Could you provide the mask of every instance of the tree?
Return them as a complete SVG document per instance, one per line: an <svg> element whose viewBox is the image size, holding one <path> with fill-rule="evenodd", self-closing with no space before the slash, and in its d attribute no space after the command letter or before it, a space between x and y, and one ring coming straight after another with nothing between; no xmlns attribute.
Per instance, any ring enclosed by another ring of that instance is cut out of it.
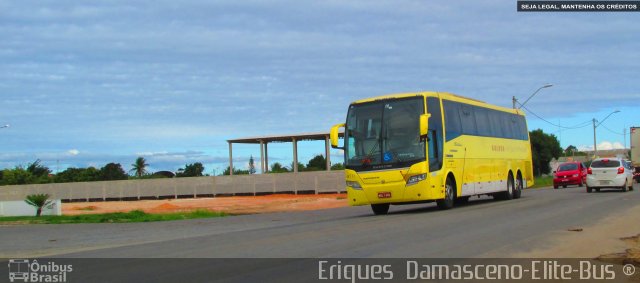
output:
<svg viewBox="0 0 640 283"><path fill-rule="evenodd" d="M276 162L271 165L270 173L283 173L288 172L290 171L281 164L277 162Z"/></svg>
<svg viewBox="0 0 640 283"><path fill-rule="evenodd" d="M577 148L575 146L571 145L569 146L564 150L565 154L565 156L574 156L577 151Z"/></svg>
<svg viewBox="0 0 640 283"><path fill-rule="evenodd" d="M540 129L538 129L530 132L530 140L532 149L534 174L537 176L544 174L548 174L551 170L549 163L552 159L560 157L563 151L556 136L552 134L546 134Z"/></svg>
<svg viewBox="0 0 640 283"><path fill-rule="evenodd" d="M326 170L326 158L321 154L319 154L315 156L310 160L309 161L306 166L306 171L313 171Z"/></svg>
<svg viewBox="0 0 640 283"><path fill-rule="evenodd" d="M51 172L47 167L40 164L40 160L37 160L27 166L26 168L22 166L17 166L12 169L5 169L0 172L0 185L18 185L31 184L48 183L53 181L49 176Z"/></svg>
<svg viewBox="0 0 640 283"><path fill-rule="evenodd" d="M248 170L244 170L236 169L234 166L233 170L233 174L236 175L242 175L249 174L249 172ZM224 171L223 170L223 175L230 175L230 172L229 167L228 165Z"/></svg>
<svg viewBox="0 0 640 283"><path fill-rule="evenodd" d="M41 216L42 210L45 206L49 206L52 202L52 200L48 200L49 196L48 194L34 194L32 195L28 195L25 200L26 203L32 206L36 207L37 211L36 210L36 215L37 217Z"/></svg>
<svg viewBox="0 0 640 283"><path fill-rule="evenodd" d="M51 172L51 170L45 166L41 165L39 159L38 159L32 163L28 166L26 170L32 174L33 176L38 178L41 177L48 177L48 176Z"/></svg>
<svg viewBox="0 0 640 283"><path fill-rule="evenodd" d="M343 170L345 169L343 164L341 163L337 163L333 164L330 168L332 170Z"/></svg>
<svg viewBox="0 0 640 283"><path fill-rule="evenodd" d="M29 173L31 175L26 183L33 184L48 183L52 182L52 178L49 177L51 170L47 167L40 164L40 160L38 159L30 164L26 169Z"/></svg>
<svg viewBox="0 0 640 283"><path fill-rule="evenodd" d="M128 179L128 177L126 173L122 167L121 164L117 163L109 163L100 169L100 180L124 180Z"/></svg>
<svg viewBox="0 0 640 283"><path fill-rule="evenodd" d="M300 162L298 162L298 172L306 171L306 168L304 164ZM293 172L294 170L294 162L292 161L290 165L290 171Z"/></svg>
<svg viewBox="0 0 640 283"><path fill-rule="evenodd" d="M33 178L32 174L21 166L17 166L13 169L4 169L3 171L1 183L3 185L17 185L30 184Z"/></svg>
<svg viewBox="0 0 640 283"><path fill-rule="evenodd" d="M93 167L85 168L75 168L71 167L57 174L54 179L56 183L79 182L84 182L97 181L101 180L101 171Z"/></svg>
<svg viewBox="0 0 640 283"><path fill-rule="evenodd" d="M253 157L252 156L251 154L249 161L249 174L255 174L256 172L254 161Z"/></svg>
<svg viewBox="0 0 640 283"><path fill-rule="evenodd" d="M191 164L187 164L184 169L180 168L178 174L177 172L176 177L192 177L203 176L204 168L203 164L199 162L198 162Z"/></svg>
<svg viewBox="0 0 640 283"><path fill-rule="evenodd" d="M132 168L129 172L133 171L137 177L141 177L147 173L146 168L147 168L149 164L147 164L145 158L141 157L138 157L135 162L134 164L131 164Z"/></svg>

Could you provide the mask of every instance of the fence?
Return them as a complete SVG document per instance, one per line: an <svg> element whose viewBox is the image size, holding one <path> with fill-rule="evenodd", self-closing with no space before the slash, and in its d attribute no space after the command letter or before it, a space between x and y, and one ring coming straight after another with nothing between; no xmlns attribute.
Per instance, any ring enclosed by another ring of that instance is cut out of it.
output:
<svg viewBox="0 0 640 283"><path fill-rule="evenodd" d="M30 194L49 194L51 199L60 199L66 202L127 200L206 197L244 195L256 195L280 193L290 193L294 194L311 193L315 194L345 192L345 186L344 171L317 171L311 172L225 176L205 177L173 178L93 182L41 184L31 185L0 186L0 201L23 200Z"/></svg>

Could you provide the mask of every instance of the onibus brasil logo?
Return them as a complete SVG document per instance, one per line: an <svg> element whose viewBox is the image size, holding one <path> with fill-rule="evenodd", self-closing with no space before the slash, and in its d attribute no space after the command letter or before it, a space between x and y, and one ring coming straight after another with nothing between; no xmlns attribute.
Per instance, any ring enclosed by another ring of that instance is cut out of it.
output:
<svg viewBox="0 0 640 283"><path fill-rule="evenodd" d="M35 259L31 262L27 259L11 259L8 264L9 272L9 279L11 283L20 280L23 282L67 282L67 273L73 272L72 265L68 264L66 265L56 264L55 262L39 263Z"/></svg>

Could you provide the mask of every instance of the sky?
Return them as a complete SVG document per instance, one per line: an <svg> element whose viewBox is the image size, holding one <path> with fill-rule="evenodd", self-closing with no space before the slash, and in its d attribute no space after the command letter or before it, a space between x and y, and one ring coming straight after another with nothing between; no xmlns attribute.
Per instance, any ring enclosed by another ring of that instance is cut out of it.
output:
<svg viewBox="0 0 640 283"><path fill-rule="evenodd" d="M600 121L618 109L597 128L598 149L629 147L628 127L640 125L640 112L637 104L640 97L640 13L517 13L515 0L463 1L131 1L0 1L0 125L11 125L0 129L0 168L24 166L38 159L55 172L71 167L103 166L110 162L119 162L128 171L138 155L148 160L150 171L175 170L193 162L202 162L209 174L219 174L228 164L228 139L256 136L328 131L332 125L344 121L349 103L359 99L393 93L424 91L450 92L510 108L513 95L522 102L546 83L554 86L542 89L526 104L529 130L538 129L557 135L563 147L573 145L584 150L593 148L593 119ZM258 145L234 145L234 165L246 168L250 155L259 160L260 150ZM291 143L269 145L269 161L290 164L292 157ZM300 142L299 160L304 163L324 150L324 142ZM335 149L330 159L340 163L343 158Z"/></svg>

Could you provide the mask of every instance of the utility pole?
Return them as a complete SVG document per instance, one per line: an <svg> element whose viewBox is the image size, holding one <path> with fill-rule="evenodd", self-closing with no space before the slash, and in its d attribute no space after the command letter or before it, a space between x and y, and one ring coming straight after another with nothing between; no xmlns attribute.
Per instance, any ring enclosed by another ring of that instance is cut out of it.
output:
<svg viewBox="0 0 640 283"><path fill-rule="evenodd" d="M623 137L624 149L626 149L626 129L627 128L623 127Z"/></svg>
<svg viewBox="0 0 640 283"><path fill-rule="evenodd" d="M597 155L597 151L596 134L596 120L597 119L593 118L593 132L594 150L593 159L595 159Z"/></svg>
<svg viewBox="0 0 640 283"><path fill-rule="evenodd" d="M601 121L597 123L597 121L594 117L593 120L594 138L594 158L596 158L597 154L596 134L596 130L597 126L601 125L603 122L613 114L621 112L619 110L615 110L608 115Z"/></svg>

